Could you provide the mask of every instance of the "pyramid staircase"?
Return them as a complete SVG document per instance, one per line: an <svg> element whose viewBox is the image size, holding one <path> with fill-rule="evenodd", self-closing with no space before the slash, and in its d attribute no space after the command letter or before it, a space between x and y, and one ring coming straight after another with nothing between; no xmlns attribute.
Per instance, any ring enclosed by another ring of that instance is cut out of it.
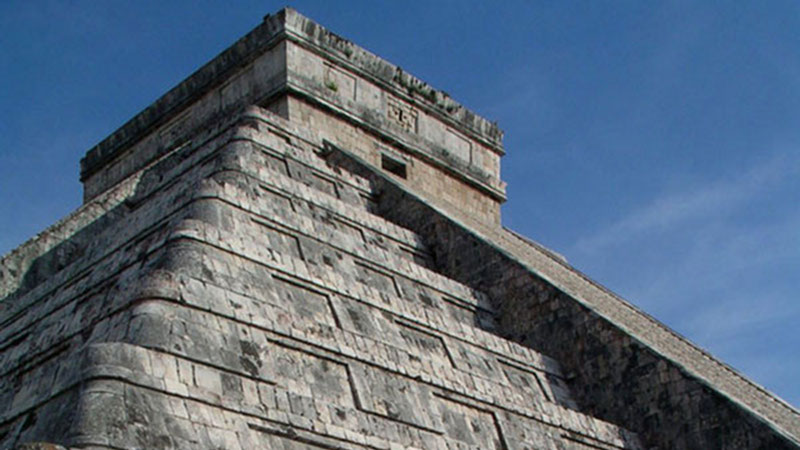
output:
<svg viewBox="0 0 800 450"><path fill-rule="evenodd" d="M280 117L252 107L246 115L177 150L139 175L136 190L126 201L60 247L71 248L72 261L58 248L38 261L27 287L4 302L2 377L15 380L0 393L0 404L12 405L2 418L3 448L34 436L79 447L216 448L394 448L457 449L639 448L635 434L578 411L557 361L497 335L494 306L486 294L442 275L424 237L375 214L381 200L372 181L331 162L331 149L309 142Z"/></svg>

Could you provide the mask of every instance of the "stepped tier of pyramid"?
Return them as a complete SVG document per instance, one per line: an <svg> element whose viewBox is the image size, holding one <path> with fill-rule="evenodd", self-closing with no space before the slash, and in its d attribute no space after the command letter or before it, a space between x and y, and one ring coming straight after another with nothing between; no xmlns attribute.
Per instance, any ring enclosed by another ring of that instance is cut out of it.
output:
<svg viewBox="0 0 800 450"><path fill-rule="evenodd" d="M263 23L88 152L82 163L85 205L0 260L0 448L225 449L800 449L800 415L798 411L570 267L562 257L500 225L502 133L495 126L409 74L328 31L289 8L264 18Z"/></svg>

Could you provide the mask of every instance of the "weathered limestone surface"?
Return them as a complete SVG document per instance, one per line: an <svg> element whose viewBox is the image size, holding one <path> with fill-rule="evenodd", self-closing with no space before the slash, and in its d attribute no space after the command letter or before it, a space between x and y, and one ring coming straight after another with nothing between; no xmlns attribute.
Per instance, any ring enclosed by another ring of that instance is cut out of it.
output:
<svg viewBox="0 0 800 450"><path fill-rule="evenodd" d="M800 434L800 412L626 302L610 293L567 265L562 258L508 230L489 227L435 199L422 200L379 174L378 170L351 154L345 158L373 173L390 207L379 212L386 217L423 235L440 271L486 293L496 302L499 334L537 349L559 361L580 409L636 430L645 443L659 444L660 448L797 448Z"/></svg>
<svg viewBox="0 0 800 450"><path fill-rule="evenodd" d="M79 210L0 260L0 448L304 448L437 449L798 448L798 412L570 268L561 258L499 226L501 138L498 128L396 67L342 39L289 9L273 16L89 152L81 164L87 202Z"/></svg>
<svg viewBox="0 0 800 450"><path fill-rule="evenodd" d="M442 91L438 91L395 66L339 37L290 9L285 9L273 16L267 16L262 24L161 98L87 153L81 164L86 200L90 199L185 142L195 129L207 127L249 104L261 105L293 120L302 120L321 136L341 141L370 139L390 151L396 151L426 172L418 175L451 180L445 190L453 197L465 196L464 192L479 191L480 195L471 195L464 207L474 208L477 216L499 224L499 204L505 200L505 186L499 175L499 160L502 153L502 134L497 127L458 104ZM441 186L430 186L428 194L441 195ZM317 109L326 112L309 118Z"/></svg>
<svg viewBox="0 0 800 450"><path fill-rule="evenodd" d="M371 181L329 165L318 155L324 151L293 132L289 123L265 111L252 110L195 145L183 148L142 173L134 192L100 229L89 227L64 242L81 243L80 259L5 299L2 364L7 385L1 394L3 446L30 441L49 441L73 447L150 448L247 448L277 446L287 442L322 448L556 448L564 443L575 448L638 448L636 437L631 432L578 412L557 361L494 334L495 311L485 294L439 274L421 237L374 214L379 201Z"/></svg>

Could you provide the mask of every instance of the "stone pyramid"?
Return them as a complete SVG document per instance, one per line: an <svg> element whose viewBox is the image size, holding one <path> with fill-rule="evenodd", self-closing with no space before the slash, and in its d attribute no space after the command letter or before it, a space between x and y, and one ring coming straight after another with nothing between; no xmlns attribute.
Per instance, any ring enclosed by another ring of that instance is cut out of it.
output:
<svg viewBox="0 0 800 450"><path fill-rule="evenodd" d="M0 260L0 448L227 449L773 449L800 448L800 415L798 411L570 267L563 258L501 226L499 208L506 195L499 171L503 150L499 128L409 74L328 31L289 8L265 18L264 22L92 149L82 161L85 205Z"/></svg>

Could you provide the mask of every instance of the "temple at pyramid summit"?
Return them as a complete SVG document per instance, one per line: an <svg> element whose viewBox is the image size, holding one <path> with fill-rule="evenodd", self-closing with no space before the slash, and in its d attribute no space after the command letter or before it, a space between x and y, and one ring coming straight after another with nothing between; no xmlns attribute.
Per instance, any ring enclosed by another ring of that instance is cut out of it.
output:
<svg viewBox="0 0 800 450"><path fill-rule="evenodd" d="M442 92L288 8L274 14L86 153L80 164L85 204L0 260L0 449L497 449L800 449L800 412L570 266L562 257L500 225L500 206L507 198L499 167L504 153L501 131Z"/></svg>

